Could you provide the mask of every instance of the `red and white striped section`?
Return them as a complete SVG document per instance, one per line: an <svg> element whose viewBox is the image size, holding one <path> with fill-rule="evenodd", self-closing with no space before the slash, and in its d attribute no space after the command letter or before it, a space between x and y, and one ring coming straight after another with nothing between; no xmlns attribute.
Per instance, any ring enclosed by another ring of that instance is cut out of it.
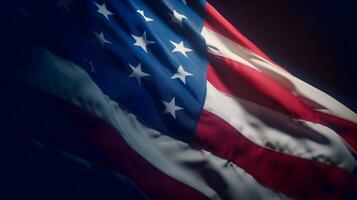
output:
<svg viewBox="0 0 357 200"><path fill-rule="evenodd" d="M31 60L36 61L33 65L24 67L17 71L19 78L44 91L62 100L64 109L68 109L73 114L73 118L79 125L82 133L89 143L108 156L111 166L129 177L150 197L157 199L266 199L288 199L284 195L271 190L261 185L250 175L233 163L211 154L207 151L194 149L187 144L164 135L144 125L133 115L121 109L116 103L112 101L98 88L85 71L74 64L55 55L43 48L34 45Z"/></svg>
<svg viewBox="0 0 357 200"><path fill-rule="evenodd" d="M212 7L208 4L206 9L207 19L201 33L205 39L208 47L209 59L207 75L207 93L204 108L197 130L197 145L220 157L231 161L241 167L256 178L261 184L275 191L283 193L290 197L320 199L332 199L341 198L354 193L357 189L357 181L354 174L357 168L356 156L357 142L357 115L352 111L331 97L290 74L271 60L232 26Z"/></svg>

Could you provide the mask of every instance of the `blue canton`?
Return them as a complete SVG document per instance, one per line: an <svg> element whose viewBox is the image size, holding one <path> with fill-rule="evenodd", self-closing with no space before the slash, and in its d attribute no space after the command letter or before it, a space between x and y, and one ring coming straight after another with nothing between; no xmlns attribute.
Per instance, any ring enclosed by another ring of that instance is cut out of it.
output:
<svg viewBox="0 0 357 200"><path fill-rule="evenodd" d="M150 127L168 135L181 139L189 139L194 133L204 103L205 93L207 60L205 43L200 34L204 21L204 1L166 0L145 1L141 0L120 0L106 1L100 0L92 1L58 0L56 1L24 1L15 6L18 14L14 18L15 24L13 28L20 34L31 38L53 52L75 63L86 70L102 91L123 108L136 115L138 119Z"/></svg>

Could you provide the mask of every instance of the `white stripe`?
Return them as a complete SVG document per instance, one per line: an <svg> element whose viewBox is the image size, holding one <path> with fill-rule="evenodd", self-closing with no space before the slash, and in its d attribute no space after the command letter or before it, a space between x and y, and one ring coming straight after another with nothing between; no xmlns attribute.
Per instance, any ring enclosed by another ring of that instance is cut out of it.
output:
<svg viewBox="0 0 357 200"><path fill-rule="evenodd" d="M58 149L58 151L59 153L67 158L72 160L82 165L87 168L90 168L92 166L91 163L86 160L85 159L78 156L70 152L60 149Z"/></svg>
<svg viewBox="0 0 357 200"><path fill-rule="evenodd" d="M39 140L38 140L34 138L30 139L30 141L35 145L42 150L46 150L46 145L44 145L44 143Z"/></svg>
<svg viewBox="0 0 357 200"><path fill-rule="evenodd" d="M30 59L33 61L37 61L37 63L24 67L19 73L22 79L56 96L66 100L81 107L86 110L96 114L102 118L108 123L116 128L132 149L133 149L154 166L161 171L171 177L199 191L211 199L286 199L284 195L272 191L262 186L251 176L235 165L213 155L208 152L194 149L182 142L173 139L145 126L138 121L135 116L123 110L100 91L100 90L90 78L85 71L74 64L55 56L51 53L44 49L36 47L32 50L37 54Z"/></svg>
<svg viewBox="0 0 357 200"><path fill-rule="evenodd" d="M294 94L300 96L308 104L313 107L316 111L328 113L353 122L357 123L357 114L330 96L314 87L295 77L269 61L261 57L248 49L245 48L225 37L205 27L203 27L201 34L205 39L210 53L234 60L263 73L276 81Z"/></svg>
<svg viewBox="0 0 357 200"><path fill-rule="evenodd" d="M248 139L258 145L291 155L313 160L318 160L325 163L336 166L351 172L356 168L357 163L353 156L353 150L346 146L341 137L332 130L322 125L300 120L295 120L288 116L251 102L225 94L221 92L207 81L207 88L206 99L204 109L216 115L224 120L237 130Z"/></svg>

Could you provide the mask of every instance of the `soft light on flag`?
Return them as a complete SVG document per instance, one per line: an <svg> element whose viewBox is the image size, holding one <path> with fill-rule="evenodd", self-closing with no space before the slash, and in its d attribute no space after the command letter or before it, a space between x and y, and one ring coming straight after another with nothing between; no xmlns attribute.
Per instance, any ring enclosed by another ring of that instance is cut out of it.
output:
<svg viewBox="0 0 357 200"><path fill-rule="evenodd" d="M38 2L16 1L8 14L15 45L19 51L4 59L4 71L16 81L23 82L53 98L57 106L66 111L78 134L101 159L105 166L130 178L150 199L339 199L354 196L357 190L356 172L357 124L357 114L323 92L297 78L273 61L246 38L209 4L203 0L191 1L176 0L144 1L139 0L117 1L79 1L62 0ZM66 148L61 155L83 164L82 156L95 163L98 157L88 156L84 151L70 152ZM29 136L46 144L46 139Z"/></svg>

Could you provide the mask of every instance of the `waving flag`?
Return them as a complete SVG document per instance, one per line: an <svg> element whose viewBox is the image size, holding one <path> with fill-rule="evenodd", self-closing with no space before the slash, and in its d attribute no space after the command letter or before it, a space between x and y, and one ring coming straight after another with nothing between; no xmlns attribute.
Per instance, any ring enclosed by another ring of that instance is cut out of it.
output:
<svg viewBox="0 0 357 200"><path fill-rule="evenodd" d="M273 61L246 38L205 1L166 0L154 1L132 0L102 0L88 1L60 0L56 1L15 1L6 12L10 20L9 35L13 51L4 60L4 73L38 91L57 107L66 112L78 135L100 157L100 161L114 171L125 175L145 193L149 199L336 199L353 197L357 190L356 172L357 126L357 114L326 94L294 76ZM62 154L83 163L83 159L98 162L98 157L89 155L72 143ZM49 146L45 136L26 136ZM49 110L47 115L57 115Z"/></svg>

